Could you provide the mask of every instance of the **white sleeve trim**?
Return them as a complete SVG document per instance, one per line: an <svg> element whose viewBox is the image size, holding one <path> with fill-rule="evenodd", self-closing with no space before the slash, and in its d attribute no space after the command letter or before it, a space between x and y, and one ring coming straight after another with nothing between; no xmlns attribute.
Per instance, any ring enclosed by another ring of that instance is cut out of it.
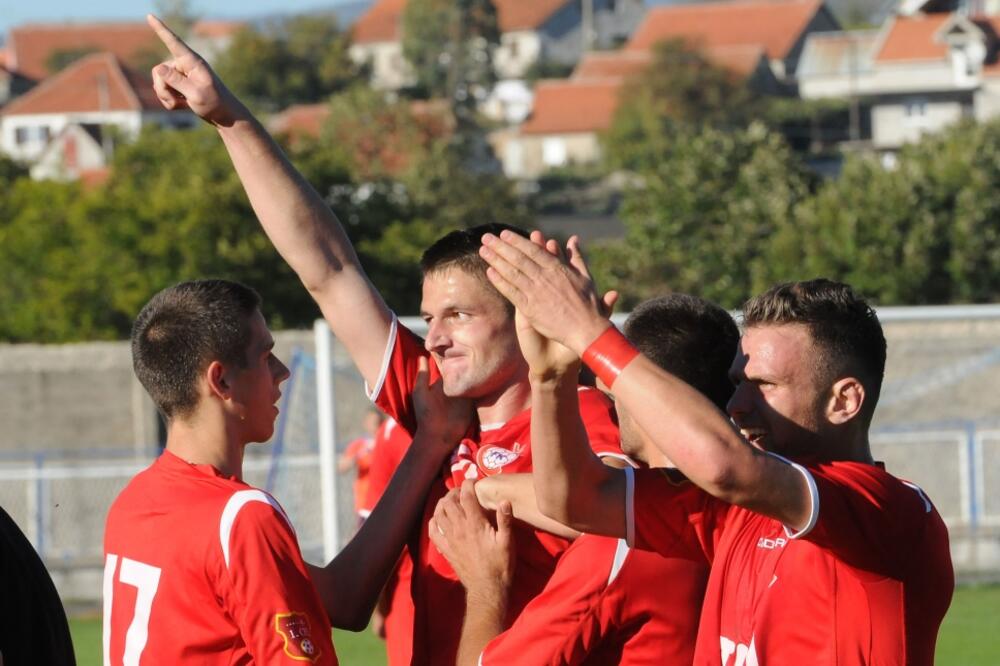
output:
<svg viewBox="0 0 1000 666"><path fill-rule="evenodd" d="M608 451L610 452L597 452L596 455L600 458L615 458L624 461L630 468L638 468L639 466L636 462L627 455L623 453L618 453Z"/></svg>
<svg viewBox="0 0 1000 666"><path fill-rule="evenodd" d="M616 548L607 584L609 586L613 583L619 574L630 552L630 549L625 539L618 539Z"/></svg>
<svg viewBox="0 0 1000 666"><path fill-rule="evenodd" d="M388 338L379 375L374 388L370 388L366 380L365 385L366 396L373 402L376 402L383 387L388 372L393 350L395 346L398 333L398 318L394 312L392 316Z"/></svg>
<svg viewBox="0 0 1000 666"><path fill-rule="evenodd" d="M634 547L635 539L634 491L635 486L634 475L634 469L630 467L624 469L626 477L626 492L625 501L626 523L626 544L630 547Z"/></svg>
<svg viewBox="0 0 1000 666"><path fill-rule="evenodd" d="M231 496L224 508L220 522L220 540L226 566L228 570L230 563L230 539L232 529L239 511L247 504L251 502L261 502L271 505L282 517L294 532L291 522L277 501L264 491L254 489L238 491Z"/></svg>
<svg viewBox="0 0 1000 666"><path fill-rule="evenodd" d="M808 486L810 498L810 513L808 522L803 528L797 531L784 524L783 526L786 536L791 539L797 539L805 536L813 529L818 519L820 507L820 499L818 493L818 488L812 475L806 468L779 455L772 453L766 454L772 456L791 466L802 474L806 481Z"/></svg>

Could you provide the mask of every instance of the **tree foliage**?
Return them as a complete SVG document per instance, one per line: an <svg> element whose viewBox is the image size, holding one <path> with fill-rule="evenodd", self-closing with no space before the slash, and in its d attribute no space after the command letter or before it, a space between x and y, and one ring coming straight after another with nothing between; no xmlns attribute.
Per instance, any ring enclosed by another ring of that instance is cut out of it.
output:
<svg viewBox="0 0 1000 666"><path fill-rule="evenodd" d="M403 55L412 66L418 88L428 96L448 99L461 106L473 107L476 100L487 95L496 80L491 54L499 43L500 37L495 6L491 0L412 0L406 4L403 17Z"/></svg>
<svg viewBox="0 0 1000 666"><path fill-rule="evenodd" d="M255 108L264 111L275 111L297 103L312 103L324 100L331 94L344 88L358 77L359 73L348 55L348 35L340 29L334 17L302 15L278 22L260 30L248 25L236 33L230 46L218 59L214 68L235 94Z"/></svg>

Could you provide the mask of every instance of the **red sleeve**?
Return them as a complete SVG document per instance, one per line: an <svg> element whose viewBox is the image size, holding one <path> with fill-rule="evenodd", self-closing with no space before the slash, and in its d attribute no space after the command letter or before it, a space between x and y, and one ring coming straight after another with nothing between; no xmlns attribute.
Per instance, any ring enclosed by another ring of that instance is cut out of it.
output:
<svg viewBox="0 0 1000 666"><path fill-rule="evenodd" d="M618 457L624 457L620 444L620 438L616 414L613 403L602 391L589 387L581 386L578 391L580 415L586 430L591 448L598 456L611 455Z"/></svg>
<svg viewBox="0 0 1000 666"><path fill-rule="evenodd" d="M831 551L839 558L856 567L894 577L901 577L912 562L914 548L927 541L926 536L937 532L946 533L942 520L928 498L919 487L896 478L877 466L859 463L838 462L805 468L797 466L807 477L813 499L810 525L791 537L809 541ZM943 546L947 548L947 540L939 539Z"/></svg>
<svg viewBox="0 0 1000 666"><path fill-rule="evenodd" d="M345 449L344 455L350 458L355 459L358 455L364 442L363 438L357 438L349 443Z"/></svg>
<svg viewBox="0 0 1000 666"><path fill-rule="evenodd" d="M303 562L295 536L283 512L273 499L258 489L235 493L224 511L220 526L220 537L229 584L223 594L226 609L234 619L255 662L263 664L312 664L337 665L337 659L333 648L330 624Z"/></svg>
<svg viewBox="0 0 1000 666"><path fill-rule="evenodd" d="M385 491L394 473L405 454L413 438L391 418L387 418L380 427L376 434L374 448L372 454L368 477L368 487L361 507L363 511L371 512Z"/></svg>
<svg viewBox="0 0 1000 666"><path fill-rule="evenodd" d="M416 432L416 423L413 411L412 397L418 369L418 363L420 356L428 358L431 382L441 377L438 367L424 347L422 339L404 326L394 317L392 323L385 357L379 379L374 387L370 387L369 397L381 410L394 419L411 435Z"/></svg>
<svg viewBox="0 0 1000 666"><path fill-rule="evenodd" d="M605 591L627 556L627 547L617 559L619 540L583 535L562 556L552 576L542 592L527 605L510 628L487 644L480 658L481 666L522 663L541 664L579 664L600 645L606 630L616 628L609 626L603 604Z"/></svg>
<svg viewBox="0 0 1000 666"><path fill-rule="evenodd" d="M711 563L729 506L700 489L677 470L669 469L626 469L626 531L628 544L638 549L654 551L666 557L681 557L696 558L700 553Z"/></svg>

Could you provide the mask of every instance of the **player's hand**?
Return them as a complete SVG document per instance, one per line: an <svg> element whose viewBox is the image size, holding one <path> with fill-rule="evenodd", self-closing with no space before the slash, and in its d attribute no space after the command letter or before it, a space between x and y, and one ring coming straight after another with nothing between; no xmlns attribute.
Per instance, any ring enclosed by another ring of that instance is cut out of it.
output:
<svg viewBox="0 0 1000 666"><path fill-rule="evenodd" d="M160 102L167 110L188 109L215 126L228 127L241 118L247 118L251 115L238 99L229 91L204 60L186 44L159 19L151 14L147 16L147 22L170 52L171 58L153 68L153 87Z"/></svg>
<svg viewBox="0 0 1000 666"><path fill-rule="evenodd" d="M427 356L418 359L418 371L413 396L414 410L417 423L417 434L429 440L440 443L449 453L469 430L473 417L473 409L471 401L467 399L447 397L443 391L443 383L440 378L431 383Z"/></svg>
<svg viewBox="0 0 1000 666"><path fill-rule="evenodd" d="M507 298L538 333L569 348L578 356L610 325L608 317L618 294L614 292L599 296L588 270L577 237L572 237L567 245L568 258L552 252L552 245L536 230L529 240L507 230L498 237L491 234L484 235L480 254L490 265L487 275L493 285Z"/></svg>
<svg viewBox="0 0 1000 666"><path fill-rule="evenodd" d="M503 599L512 580L515 562L513 555L512 522L512 510L509 502L502 502L496 514L496 527L489 521L486 513L477 499L473 481L467 479L459 489L453 489L439 501L428 526L430 539L451 565L470 595L488 595L495 601L498 594Z"/></svg>

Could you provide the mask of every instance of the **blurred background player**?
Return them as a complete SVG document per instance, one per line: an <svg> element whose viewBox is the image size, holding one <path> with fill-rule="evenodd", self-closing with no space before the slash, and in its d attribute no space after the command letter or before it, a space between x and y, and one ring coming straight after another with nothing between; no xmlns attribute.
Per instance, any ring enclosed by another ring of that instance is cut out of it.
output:
<svg viewBox="0 0 1000 666"><path fill-rule="evenodd" d="M356 474L353 489L355 511L358 518L358 527L370 513L370 509L365 508L371 463L376 441L376 435L384 419L380 411L372 407L366 411L362 421L363 435L349 442L344 451L338 459L337 465L338 471L342 474L354 469Z"/></svg>
<svg viewBox="0 0 1000 666"><path fill-rule="evenodd" d="M583 533L564 553L543 592L529 603L511 627L502 633L505 572L509 570L510 548L503 548L504 539L495 539L473 495L463 489L463 496L453 491L440 503L430 528L431 538L451 561L475 603L468 605L458 664L613 664L691 664L709 563L700 548L671 558L629 548L624 540ZM690 383L722 410L734 391L727 374L740 334L730 315L723 308L693 296L675 294L644 302L634 309L624 324L624 336L657 365ZM518 478L532 475L499 475L475 482L475 492L484 508L497 511L504 502L511 504L514 517L535 510L535 489ZM617 404L623 451L640 467L670 467L669 463L643 431L637 428L622 406Z"/></svg>
<svg viewBox="0 0 1000 666"><path fill-rule="evenodd" d="M398 562L382 591L372 619L372 631L386 642L387 666L405 666L411 663L414 619L414 605L410 589L413 566L413 560L407 547L400 555ZM384 418L375 436L375 445L372 455L368 486L363 509L367 514L377 505L412 441L410 436L393 418Z"/></svg>
<svg viewBox="0 0 1000 666"><path fill-rule="evenodd" d="M703 493L692 495L654 470L611 470L592 457L571 417L576 390L568 374L546 400L533 403L533 428L546 434L536 453L536 467L553 477L538 500L545 513L576 528L626 538L632 545L666 554L698 546L712 559L694 663L882 663L933 664L937 633L953 594L954 580L947 529L937 510L919 487L890 475L871 455L868 432L881 389L887 344L874 309L847 285L823 279L780 284L747 301L743 308L744 333L729 373L736 389L725 414L692 388L639 353L603 316L584 266L569 264L516 235L483 238L490 277L539 333L583 358L629 413L631 418ZM559 375L557 363L548 372Z"/></svg>
<svg viewBox="0 0 1000 666"><path fill-rule="evenodd" d="M258 121L223 85L204 61L163 25L150 20L174 57L153 69L154 90L166 109L187 107L216 127L266 234L312 295L339 342L343 344L366 381L373 401L411 434L416 425L412 396L419 364L430 357L431 379L440 378L447 396L472 400L479 425L467 438L456 437L452 464L427 498L423 519L425 524L446 487L477 476L531 470L530 389L525 361L518 346L512 306L486 280L486 267L478 255L482 232L506 227L496 224L450 233L427 249L420 263L424 274L421 313L429 328L424 341L400 324L366 275L345 232L326 203L295 170ZM461 629L455 618L464 614L465 591L447 561L432 547L424 530L419 530L410 551L414 556L415 625L412 661L423 665L454 662ZM568 541L521 526L517 543L518 577L511 591L511 613L515 615L545 584ZM604 395L590 388L580 393L580 412L594 450L620 456L612 406ZM332 619L344 589L316 574ZM361 626L361 618L334 619L335 626ZM397 560L399 548L390 557Z"/></svg>

